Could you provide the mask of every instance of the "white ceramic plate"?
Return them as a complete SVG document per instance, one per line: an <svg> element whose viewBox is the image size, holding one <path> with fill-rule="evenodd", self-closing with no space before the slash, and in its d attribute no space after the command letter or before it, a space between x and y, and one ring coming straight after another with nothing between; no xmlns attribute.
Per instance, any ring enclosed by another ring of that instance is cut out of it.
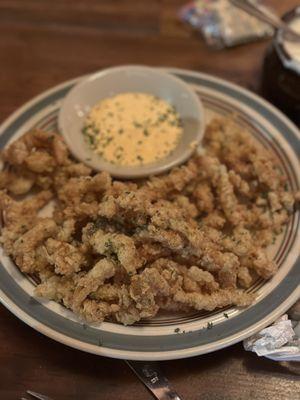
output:
<svg viewBox="0 0 300 400"><path fill-rule="evenodd" d="M289 308L300 295L300 281L299 262L300 234L299 230L300 216L298 211L292 218L282 235L270 250L272 256L279 266L279 272L269 281L260 280L250 289L258 294L255 303L246 309L240 310L234 307L209 313L194 312L188 315L162 315L149 321L142 321L134 326L127 327L117 324L105 322L98 326L88 326L78 321L71 311L54 302L37 300L33 296L34 285L18 269L9 258L0 253L2 265L0 267L0 301L17 316L32 327L46 335L69 346L85 351L109 357L143 360L162 360L188 357L210 352L228 346L241 340L268 325ZM299 131L285 116L268 103L250 92L223 80L205 74L173 69L167 70L189 83L202 99L208 120L214 115L236 113L240 123L247 126L251 133L274 153L287 175L290 187L294 190L300 189L299 162L296 155L300 153ZM0 128L0 147L5 146L7 142L35 126L48 130L57 129L57 116L62 100L68 92L81 78L56 87L35 98L12 115Z"/></svg>

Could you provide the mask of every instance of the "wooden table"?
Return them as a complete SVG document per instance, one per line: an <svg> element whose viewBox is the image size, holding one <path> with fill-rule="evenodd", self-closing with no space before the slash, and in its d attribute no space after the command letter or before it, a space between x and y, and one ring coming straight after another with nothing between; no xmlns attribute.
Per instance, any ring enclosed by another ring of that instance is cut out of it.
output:
<svg viewBox="0 0 300 400"><path fill-rule="evenodd" d="M33 96L65 80L109 66L130 63L158 66L173 66L211 73L235 82L255 91L259 91L261 65L267 42L254 43L233 49L216 52L208 49L200 39L178 21L176 15L179 6L185 2L181 0L75 0L0 0L0 119L2 120ZM43 336L27 326L1 306L0 311L0 400L18 400L28 388L51 396L55 399L117 400L128 399L142 400L153 398L122 361L107 359L70 349ZM162 363L162 367L177 390L185 399L222 400L262 399L267 400L300 399L299 365L276 363L244 351L239 344L215 353L190 359ZM299 4L297 0L269 1L281 14Z"/></svg>

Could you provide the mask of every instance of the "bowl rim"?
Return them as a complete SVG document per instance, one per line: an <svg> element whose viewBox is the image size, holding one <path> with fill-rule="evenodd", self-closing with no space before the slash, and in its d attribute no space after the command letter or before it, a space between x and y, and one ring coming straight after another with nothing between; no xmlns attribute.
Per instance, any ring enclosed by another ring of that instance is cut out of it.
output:
<svg viewBox="0 0 300 400"><path fill-rule="evenodd" d="M111 174L112 177L120 179L138 179L153 175L158 175L167 171L174 167L184 163L189 159L195 150L195 146L189 146L190 141L176 157L170 160L166 158L153 163L140 166L128 166L113 164L99 158L99 161L95 162L89 159L88 153L83 157L73 146L73 142L71 139L71 135L67 134L65 125L66 121L66 108L69 104L74 93L80 91L86 84L96 80L102 79L106 76L112 74L132 70L136 71L141 70L167 79L183 89L194 103L197 108L198 120L198 126L192 142L200 143L203 137L205 125L204 108L201 100L190 86L179 78L167 72L163 71L156 67L152 67L141 65L121 65L123 66L110 67L90 74L86 76L73 87L66 95L60 107L58 119L58 128L64 138L69 149L73 156L96 171L105 171Z"/></svg>

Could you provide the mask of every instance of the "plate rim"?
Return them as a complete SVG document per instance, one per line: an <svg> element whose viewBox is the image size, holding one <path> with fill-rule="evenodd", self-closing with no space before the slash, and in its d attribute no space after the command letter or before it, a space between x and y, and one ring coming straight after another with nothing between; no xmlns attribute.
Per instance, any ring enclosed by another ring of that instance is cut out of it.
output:
<svg viewBox="0 0 300 400"><path fill-rule="evenodd" d="M170 350L165 352L144 352L115 349L89 344L80 340L72 338L53 329L37 321L18 307L0 289L0 302L19 319L35 330L56 341L78 350L101 356L119 359L143 361L158 361L188 358L210 353L230 346L240 342L244 339L259 331L267 326L282 315L285 311L293 305L300 295L300 286L291 293L291 294L284 302L269 315L251 327L230 337L230 340L227 338L214 342L209 345L202 345L193 347L189 347L185 349Z"/></svg>
<svg viewBox="0 0 300 400"><path fill-rule="evenodd" d="M22 310L0 289L0 300L4 306L25 323L38 331L55 340L74 348L84 351L104 356L124 359L149 360L161 360L185 358L211 352L229 346L242 340L246 337L266 326L273 321L289 308L296 300L300 295L300 285L285 299L285 301L270 314L255 324L237 333L219 341L214 341L213 343L173 350L163 351L148 352L114 349L90 344L59 332L39 322ZM215 81L224 86L230 87L251 97L257 102L261 103L280 119L300 138L300 133L297 128L281 111L259 96L240 86L220 78L205 73L175 68L163 68L159 68L171 73L193 76L192 77ZM31 106L55 92L79 81L91 74L87 74L64 82L48 89L40 94L32 98L14 112L7 118L3 122L0 126L0 131L2 131L20 116Z"/></svg>

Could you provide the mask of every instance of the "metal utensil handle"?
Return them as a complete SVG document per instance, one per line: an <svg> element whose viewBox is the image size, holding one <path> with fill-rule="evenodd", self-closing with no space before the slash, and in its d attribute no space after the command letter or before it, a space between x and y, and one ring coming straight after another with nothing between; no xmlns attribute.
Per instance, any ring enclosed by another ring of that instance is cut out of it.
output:
<svg viewBox="0 0 300 400"><path fill-rule="evenodd" d="M163 374L159 367L158 363L154 362L129 361L125 361L128 365L138 377L146 386L158 400L183 400L172 388L167 378Z"/></svg>
<svg viewBox="0 0 300 400"><path fill-rule="evenodd" d="M284 23L281 19L265 7L261 5L255 4L252 3L251 0L231 0L231 3L236 6L259 19L277 28L283 27Z"/></svg>
<svg viewBox="0 0 300 400"><path fill-rule="evenodd" d="M232 4L261 20L262 21L267 23L278 29L278 28L282 28L286 34L288 34L287 39L299 41L300 39L300 35L292 29L278 16L266 7L260 4L255 3L251 0L230 0Z"/></svg>

